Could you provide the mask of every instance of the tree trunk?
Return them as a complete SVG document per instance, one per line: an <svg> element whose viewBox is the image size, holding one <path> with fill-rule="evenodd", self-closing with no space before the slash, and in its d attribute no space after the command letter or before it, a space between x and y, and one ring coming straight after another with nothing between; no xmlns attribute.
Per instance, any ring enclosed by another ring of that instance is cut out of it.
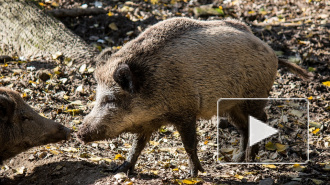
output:
<svg viewBox="0 0 330 185"><path fill-rule="evenodd" d="M97 53L95 49L88 45L79 37L66 28L60 21L48 15L35 4L35 2L29 1L5 0L0 0L0 55L5 55L23 57L27 59L49 59L55 54L59 52L63 54L66 57L73 59L79 63L84 62L89 62L95 55Z"/></svg>

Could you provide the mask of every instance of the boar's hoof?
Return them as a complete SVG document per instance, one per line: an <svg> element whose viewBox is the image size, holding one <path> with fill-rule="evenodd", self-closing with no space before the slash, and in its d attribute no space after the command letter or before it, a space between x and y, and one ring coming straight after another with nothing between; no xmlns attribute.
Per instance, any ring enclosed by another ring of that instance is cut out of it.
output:
<svg viewBox="0 0 330 185"><path fill-rule="evenodd" d="M245 152L240 152L236 154L235 154L232 159L233 162L243 162L245 159Z"/></svg>
<svg viewBox="0 0 330 185"><path fill-rule="evenodd" d="M122 172L127 174L128 175L133 173L134 169L134 165L133 165L129 162L125 161L125 162L115 169L115 173L119 173Z"/></svg>
<svg viewBox="0 0 330 185"><path fill-rule="evenodd" d="M198 171L204 172L205 171L200 165L199 167L195 167L190 169L190 172L189 177L197 177L198 175Z"/></svg>

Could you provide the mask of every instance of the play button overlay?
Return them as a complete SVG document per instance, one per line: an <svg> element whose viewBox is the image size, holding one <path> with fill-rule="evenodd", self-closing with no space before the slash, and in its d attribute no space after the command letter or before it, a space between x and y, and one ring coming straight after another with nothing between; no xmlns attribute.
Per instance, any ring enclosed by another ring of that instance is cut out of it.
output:
<svg viewBox="0 0 330 185"><path fill-rule="evenodd" d="M309 127L309 103L307 99L301 98L220 98L217 103L217 142L215 146L218 148L214 152L217 156L217 162L224 164L304 164L308 162L309 158L309 148L308 144L309 140L309 135L313 135L313 126ZM208 143L202 148L209 149L212 143Z"/></svg>
<svg viewBox="0 0 330 185"><path fill-rule="evenodd" d="M260 121L252 116L249 116L249 146L252 146L261 141L279 132L278 131L278 130L274 128L269 126L261 121Z"/></svg>

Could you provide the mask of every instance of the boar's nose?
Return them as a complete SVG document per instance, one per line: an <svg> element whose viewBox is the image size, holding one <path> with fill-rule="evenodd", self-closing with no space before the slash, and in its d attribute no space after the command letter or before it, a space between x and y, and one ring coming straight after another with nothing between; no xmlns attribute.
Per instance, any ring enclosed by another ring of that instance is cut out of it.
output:
<svg viewBox="0 0 330 185"><path fill-rule="evenodd" d="M64 131L66 132L66 136L65 140L69 140L71 137L72 130L66 127L64 127Z"/></svg>

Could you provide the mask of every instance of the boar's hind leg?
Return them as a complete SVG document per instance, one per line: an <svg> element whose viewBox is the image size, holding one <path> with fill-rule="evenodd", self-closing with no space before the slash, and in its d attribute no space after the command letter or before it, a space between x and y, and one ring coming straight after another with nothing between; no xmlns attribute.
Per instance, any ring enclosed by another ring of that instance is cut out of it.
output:
<svg viewBox="0 0 330 185"><path fill-rule="evenodd" d="M248 106L247 106L249 110L249 115L251 115L261 121L266 123L267 121L267 115L264 110L265 105L266 107L267 101L261 100L257 101L255 100L253 101L247 101ZM250 158L254 161L256 156L258 153L259 149L259 145L258 144L254 144L247 152L246 158Z"/></svg>
<svg viewBox="0 0 330 185"><path fill-rule="evenodd" d="M240 137L240 143L239 150L237 154L233 156L233 161L236 162L242 162L245 160L247 144L248 144L248 116L245 112L241 111L241 108L237 107L236 107L230 112L229 116L229 120L238 130L241 136Z"/></svg>
<svg viewBox="0 0 330 185"><path fill-rule="evenodd" d="M140 154L146 145L146 144L149 140L152 133L139 133L141 134L136 134L133 143L132 148L126 161L120 166L116 169L116 172L122 172L130 174L133 173L135 165Z"/></svg>
<svg viewBox="0 0 330 185"><path fill-rule="evenodd" d="M194 119L183 119L181 123L176 125L177 128L179 133L180 133L183 144L189 158L189 161L190 175L194 177L198 175L198 171L204 172L204 170L201 165L197 155L197 144L196 125L196 118L192 118Z"/></svg>

